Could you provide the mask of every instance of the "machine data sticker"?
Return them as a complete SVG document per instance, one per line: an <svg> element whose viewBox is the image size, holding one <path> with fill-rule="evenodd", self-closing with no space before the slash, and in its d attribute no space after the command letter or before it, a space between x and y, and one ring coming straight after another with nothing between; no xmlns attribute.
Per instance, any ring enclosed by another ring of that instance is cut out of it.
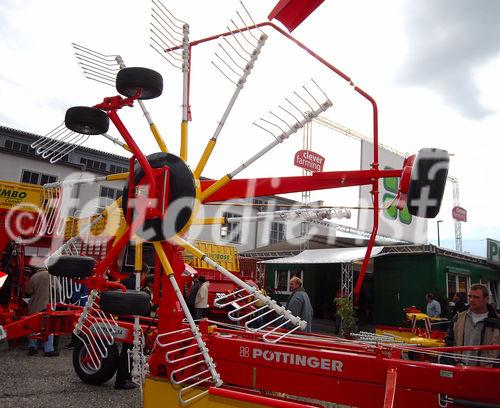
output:
<svg viewBox="0 0 500 408"><path fill-rule="evenodd" d="M128 338L128 329L113 324L105 323L99 322L101 323L95 323L91 326L90 331L97 334L104 335L108 335L111 329L112 330L112 334L114 338L122 340Z"/></svg>
<svg viewBox="0 0 500 408"><path fill-rule="evenodd" d="M453 372L445 370L440 370L440 376L443 377L449 378L453 378Z"/></svg>

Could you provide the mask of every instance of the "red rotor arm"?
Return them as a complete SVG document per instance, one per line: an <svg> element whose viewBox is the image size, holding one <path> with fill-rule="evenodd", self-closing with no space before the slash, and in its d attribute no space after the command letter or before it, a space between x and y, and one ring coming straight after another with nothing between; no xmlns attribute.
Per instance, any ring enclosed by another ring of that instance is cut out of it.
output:
<svg viewBox="0 0 500 408"><path fill-rule="evenodd" d="M315 173L309 176L301 176L231 180L226 185L203 201L204 203L218 201L223 201L232 199L275 195L280 194L336 188L358 186L371 184L374 179L393 177L401 177L403 170L386 169L388 170L368 170L346 171L322 172ZM202 191L206 189L216 181L210 180L201 180L201 187Z"/></svg>

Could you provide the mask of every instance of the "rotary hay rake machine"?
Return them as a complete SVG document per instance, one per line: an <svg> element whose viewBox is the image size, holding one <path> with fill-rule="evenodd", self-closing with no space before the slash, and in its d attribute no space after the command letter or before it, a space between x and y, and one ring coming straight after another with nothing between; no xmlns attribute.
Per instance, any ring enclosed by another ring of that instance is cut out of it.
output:
<svg viewBox="0 0 500 408"><path fill-rule="evenodd" d="M82 341L74 354L81 378L91 383L95 373L106 371L106 378L113 374L108 362L116 357L116 340L131 344L132 379L143 386L145 407L179 403L185 406L265 406L288 407L326 406L337 403L361 407L486 406L500 403L500 396L495 388L500 378L500 370L481 367L459 367L404 359L405 352L415 349L395 344L368 343L306 333L307 324L253 286L243 282L186 240L184 236L191 225L222 223L220 219L199 219L199 205L234 199L364 185L372 185L374 226L355 291L359 293L377 233L379 206L378 190L379 180L388 177L400 177L399 193L395 205L401 207L406 203L411 214L431 218L439 212L449 163L448 152L428 147L405 160L400 170L380 170L378 160L378 119L376 101L342 72L271 22L255 24L244 6L226 32L197 41L189 42L189 26L155 0L153 6L150 46L183 75L183 88L180 155L171 154L149 115L145 115L160 151L146 157L119 117L118 110L138 104L145 114L144 100L160 97L164 81L159 73L143 67L125 67L122 59L75 45L77 56L86 76L109 85L114 83L120 95L109 97L92 107L71 107L66 113L64 124L40 141L40 153L54 162L68 154L74 143L107 134L110 120L124 140L113 140L131 153L129 172L91 180L127 180L122 196L114 207L121 206L126 222L118 232L111 248L100 261L76 255L71 240L49 258L49 273L57 279L66 278L85 283L90 291L89 299L79 316L74 332ZM350 171L320 172L305 176L249 179L235 179L238 174L332 106L332 102L314 80L303 86L276 109L253 123L275 139L242 164L216 181L200 178L226 122L269 37L263 29L276 31L296 44L346 82L373 107L373 162L370 169ZM193 172L188 165L189 80L191 72L191 53L194 47L214 40L220 41L213 66L236 87L220 120ZM179 286L184 268L182 251L187 251L235 283L240 289L217 300L216 305L222 307L234 302L243 305L230 312L228 318L239 325L193 320ZM139 290L142 250L141 242L152 242L156 256L154 299L159 304L157 322L140 316L149 315L151 296ZM120 283L109 278L111 268L118 255L133 238L135 242L136 290L128 290ZM128 323L116 322L114 315L131 315ZM428 349L433 358L444 351ZM152 348L145 347L148 340L155 340Z"/></svg>

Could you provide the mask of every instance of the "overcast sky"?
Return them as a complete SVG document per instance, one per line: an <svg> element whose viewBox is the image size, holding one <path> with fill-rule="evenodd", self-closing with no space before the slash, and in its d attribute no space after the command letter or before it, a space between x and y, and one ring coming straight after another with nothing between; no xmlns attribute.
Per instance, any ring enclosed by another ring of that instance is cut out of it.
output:
<svg viewBox="0 0 500 408"><path fill-rule="evenodd" d="M354 82L377 100L380 117L380 142L412 155L422 147L440 147L452 152L450 174L459 179L461 206L468 210L469 223L461 223L465 249L484 256L487 237L500 240L500 224L497 220L498 195L497 186L500 116L500 40L500 3L495 0L425 0L413 1L327 0L292 34L353 78ZM75 61L70 43L75 42L107 54L120 54L128 66L147 66L162 73L165 84L163 97L146 103L172 151L178 151L181 95L181 73L163 61L148 45L150 5L149 1L113 0L62 1L4 0L0 3L0 124L43 135L60 124L68 107L75 105L94 105L104 97L115 94L112 88L85 80ZM270 136L250 124L313 77L322 87L335 104L324 116L355 130L371 136L371 107L344 81L334 75L275 32L266 30L269 38L219 140L213 158L206 170L206 176L218 177L231 170L270 140ZM234 89L233 85L219 74L210 63L218 44L214 43L193 49L191 102L194 121L190 125L190 165L195 165L207 141L213 133ZM239 1L174 0L164 2L173 13L190 24L192 40L222 32L239 7ZM326 157L325 170L354 169L359 168L359 145L340 135L314 127L312 148ZM301 171L292 165L293 153L302 147L302 134L298 134L241 176L298 175ZM148 153L156 150L139 111L122 111L123 119ZM448 247L454 248L454 225L451 217L452 191L449 183L441 214L441 237ZM342 192L314 193L312 199L324 199L331 205L357 205L357 189ZM276 1L247 0L245 4L257 21L264 21ZM100 139L90 146L121 153ZM435 242L436 221L429 221L429 238Z"/></svg>

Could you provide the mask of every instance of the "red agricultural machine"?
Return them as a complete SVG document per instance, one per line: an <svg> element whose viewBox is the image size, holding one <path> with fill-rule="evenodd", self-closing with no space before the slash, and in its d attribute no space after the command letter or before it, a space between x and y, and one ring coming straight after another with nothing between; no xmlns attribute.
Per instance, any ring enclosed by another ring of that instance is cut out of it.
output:
<svg viewBox="0 0 500 408"><path fill-rule="evenodd" d="M64 280L87 286L90 298L79 313L74 332L82 341L74 356L78 373L85 381L98 383L112 375L109 362L116 354L116 340L132 343L131 358L133 380L142 385L145 407L173 406L214 407L244 406L301 407L330 406L334 403L362 407L491 407L500 405L500 394L496 387L500 380L500 369L482 366L496 364L499 360L477 357L478 366L446 365L441 363L441 356L453 357L460 361L460 352L469 349L495 349L499 346L426 349L427 361L415 361L407 358L410 351L423 353L422 349L395 344L370 343L304 333L307 324L256 288L239 278L184 238L191 225L224 223L223 219L198 217L200 205L242 198L257 197L296 192L369 185L373 199L373 229L354 293L359 293L377 233L379 210L379 180L389 177L400 178L397 206L407 205L411 215L432 218L438 214L450 160L446 151L428 147L407 158L400 169L380 170L378 160L378 119L376 101L342 72L271 22L255 24L245 9L238 15L241 22L229 31L190 43L188 26L155 1L153 6L152 47L183 73L183 93L180 155L170 153L149 114L146 118L160 151L146 156L119 116L119 111L138 105L146 113L144 100L160 97L163 85L161 74L146 68L125 67L120 57L118 74L101 72L101 80L115 85L119 95L109 97L92 107L71 107L66 113L64 129L54 130L35 147L48 152L47 157L56 161L71 149L70 140L81 141L106 135L111 121L123 139L119 143L131 153L129 172L113 178L127 180L122 197L114 206L107 208L100 217L109 217L121 206L126 221L103 258L97 262L75 250L71 239L51 255L47 264L54 286L65 286ZM275 139L237 167L216 181L201 178L223 126L268 37L267 31L276 32L292 41L351 86L373 109L373 162L369 169L315 173L297 177L235 178L238 174L332 106L330 99L314 81L305 86L260 125ZM217 68L235 84L234 94L194 171L187 164L191 56L195 46L218 39L228 58ZM215 322L207 319L195 322L182 295L183 250L236 284L238 289L219 297L215 303L221 308L237 303L228 316L232 324ZM127 289L114 278L113 266L118 256L132 239L135 243L136 290ZM157 256L152 298L140 289L142 242L151 242ZM297 8L298 1L281 1L273 14L294 26L301 22L312 8ZM67 180L46 186L57 190L83 181L79 180ZM151 301L158 305L156 319L149 318ZM174 33L168 41L165 36L166 31Z"/></svg>

